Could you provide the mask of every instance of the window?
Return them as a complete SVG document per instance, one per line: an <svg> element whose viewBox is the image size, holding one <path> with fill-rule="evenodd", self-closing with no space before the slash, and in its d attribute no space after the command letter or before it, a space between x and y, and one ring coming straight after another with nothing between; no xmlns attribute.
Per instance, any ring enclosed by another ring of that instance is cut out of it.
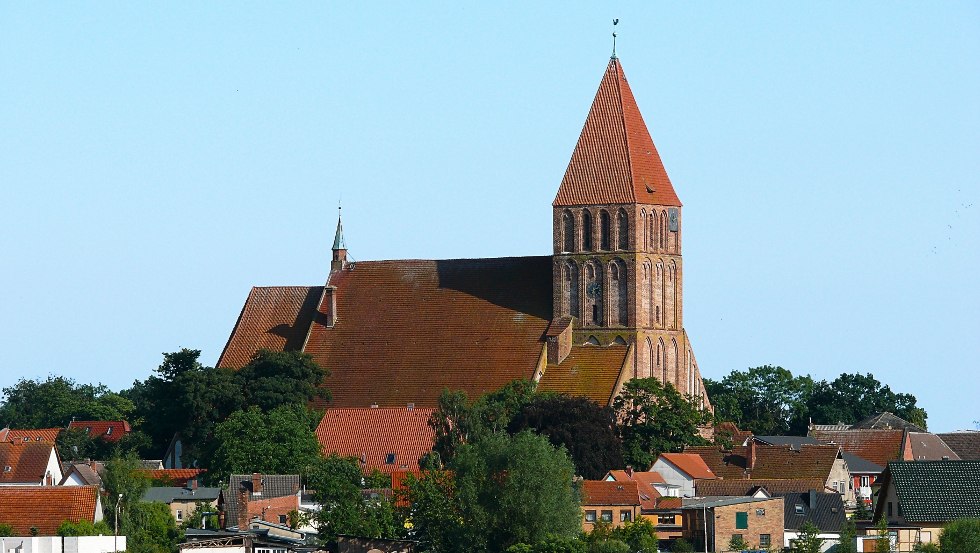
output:
<svg viewBox="0 0 980 553"><path fill-rule="evenodd" d="M631 511L627 510L621 510L620 513L620 522L627 522L631 521L631 515L632 515Z"/></svg>
<svg viewBox="0 0 980 553"><path fill-rule="evenodd" d="M892 518L893 514L893 507L892 502L888 502L887 505L887 516Z"/></svg>
<svg viewBox="0 0 980 553"><path fill-rule="evenodd" d="M803 515L804 513L804 505L800 504L796 504L795 507L795 514L798 515Z"/></svg>
<svg viewBox="0 0 980 553"><path fill-rule="evenodd" d="M111 435L112 433L113 428L112 427L108 427L106 431L106 435Z"/></svg>
<svg viewBox="0 0 980 553"><path fill-rule="evenodd" d="M183 520L183 514L182 510L176 510L176 512L175 517L178 522Z"/></svg>
<svg viewBox="0 0 980 553"><path fill-rule="evenodd" d="M585 513L585 521L591 523L595 523L596 521L596 511L594 510L586 510Z"/></svg>
<svg viewBox="0 0 980 553"><path fill-rule="evenodd" d="M760 534L759 539L759 544L760 548L768 548L771 544L771 534Z"/></svg>
<svg viewBox="0 0 980 553"><path fill-rule="evenodd" d="M675 525L675 515L669 514L667 515L658 515L658 524L663 525Z"/></svg>
<svg viewBox="0 0 980 553"><path fill-rule="evenodd" d="M617 214L617 237L618 243L617 245L619 250L627 250L629 246L628 216L625 210L621 208Z"/></svg>
<svg viewBox="0 0 980 553"><path fill-rule="evenodd" d="M848 488L846 482L844 481L840 481L839 484L839 489L841 494L844 494Z"/></svg>
<svg viewBox="0 0 980 553"><path fill-rule="evenodd" d="M736 529L748 529L748 512L736 512Z"/></svg>
<svg viewBox="0 0 980 553"><path fill-rule="evenodd" d="M860 479L860 483L861 487L869 487L870 485L870 477L868 476L861 476Z"/></svg>
<svg viewBox="0 0 980 553"><path fill-rule="evenodd" d="M760 509L756 509L756 516L765 516L766 512L767 511L763 508L758 508Z"/></svg>
<svg viewBox="0 0 980 553"><path fill-rule="evenodd" d="M563 252L570 252L574 251L574 239L575 237L574 218L570 211L566 210L562 215L563 241Z"/></svg>
<svg viewBox="0 0 980 553"><path fill-rule="evenodd" d="M739 541L743 541L743 539L744 539L742 534L732 534L731 540L734 541L738 540Z"/></svg>
<svg viewBox="0 0 980 553"><path fill-rule="evenodd" d="M601 521L606 522L612 522L613 511L611 510L602 510L601 513Z"/></svg>
<svg viewBox="0 0 980 553"><path fill-rule="evenodd" d="M391 465L391 464L395 464L396 458L396 454L394 453L387 453L385 463Z"/></svg>
<svg viewBox="0 0 980 553"><path fill-rule="evenodd" d="M287 524L287 515L282 514L278 517L280 525L281 524Z"/></svg>
<svg viewBox="0 0 980 553"><path fill-rule="evenodd" d="M584 210L582 216L582 231L583 235L582 240L582 249L585 251L591 251L593 248L593 238L592 234L593 230L592 219L591 213L587 210Z"/></svg>
<svg viewBox="0 0 980 553"><path fill-rule="evenodd" d="M600 249L606 251L611 250L610 239L610 218L608 213L604 210L599 213L600 237Z"/></svg>
<svg viewBox="0 0 980 553"><path fill-rule="evenodd" d="M897 505L897 514L899 517L903 517L903 511L901 503L899 502Z"/></svg>
<svg viewBox="0 0 980 553"><path fill-rule="evenodd" d="M832 481L832 487L835 492L839 492L840 491L838 488L838 484L835 480L833 483Z"/></svg>

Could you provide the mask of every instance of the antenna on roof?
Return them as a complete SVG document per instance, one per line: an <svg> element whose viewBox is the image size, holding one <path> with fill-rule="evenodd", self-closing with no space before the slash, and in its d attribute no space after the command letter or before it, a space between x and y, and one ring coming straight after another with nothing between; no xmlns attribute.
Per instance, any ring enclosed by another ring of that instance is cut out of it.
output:
<svg viewBox="0 0 980 553"><path fill-rule="evenodd" d="M616 48L616 42L617 34L615 30L616 25L618 25L619 19L614 17L613 22L614 30L612 34L613 40L613 48L612 52L611 59L617 59Z"/></svg>

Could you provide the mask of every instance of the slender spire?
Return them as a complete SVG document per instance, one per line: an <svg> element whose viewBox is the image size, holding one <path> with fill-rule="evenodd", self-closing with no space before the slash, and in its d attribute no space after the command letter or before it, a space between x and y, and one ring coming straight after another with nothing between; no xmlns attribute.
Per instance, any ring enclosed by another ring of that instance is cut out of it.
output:
<svg viewBox="0 0 980 553"><path fill-rule="evenodd" d="M619 18L613 19L613 24L614 30L612 34L613 40L613 47L612 52L611 59L617 59L616 48L616 44L617 34L615 31L616 24L618 26Z"/></svg>
<svg viewBox="0 0 980 553"><path fill-rule="evenodd" d="M338 221L336 230L335 237L332 248L334 250L347 250L343 234L342 221L342 207L338 206Z"/></svg>

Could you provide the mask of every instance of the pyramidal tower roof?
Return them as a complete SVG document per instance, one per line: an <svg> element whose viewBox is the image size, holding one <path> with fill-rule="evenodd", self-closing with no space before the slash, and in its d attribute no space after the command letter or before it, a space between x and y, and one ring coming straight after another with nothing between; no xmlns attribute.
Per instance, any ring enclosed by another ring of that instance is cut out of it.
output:
<svg viewBox="0 0 980 553"><path fill-rule="evenodd" d="M681 206L634 98L618 58L612 57L608 65L553 204L557 206L636 203Z"/></svg>

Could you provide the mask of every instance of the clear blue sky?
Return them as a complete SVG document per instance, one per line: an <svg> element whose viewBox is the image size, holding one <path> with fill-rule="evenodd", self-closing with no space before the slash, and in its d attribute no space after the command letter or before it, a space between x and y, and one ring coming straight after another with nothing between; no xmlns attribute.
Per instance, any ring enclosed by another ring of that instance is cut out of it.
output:
<svg viewBox="0 0 980 553"><path fill-rule="evenodd" d="M357 3L4 3L0 8L0 284L2 288L0 386L52 373L121 388L147 376L168 350L201 348L204 363L215 363L252 285L318 285L326 279L338 198L343 200L347 244L356 260L550 254L551 204L610 53L611 18L621 18L619 53L646 121L684 205L685 323L706 377L768 363L829 380L842 372L872 372L895 390L917 394L933 430L971 429L980 417L980 291L980 4L975 2L683 3L447 3L365 7Z"/></svg>

